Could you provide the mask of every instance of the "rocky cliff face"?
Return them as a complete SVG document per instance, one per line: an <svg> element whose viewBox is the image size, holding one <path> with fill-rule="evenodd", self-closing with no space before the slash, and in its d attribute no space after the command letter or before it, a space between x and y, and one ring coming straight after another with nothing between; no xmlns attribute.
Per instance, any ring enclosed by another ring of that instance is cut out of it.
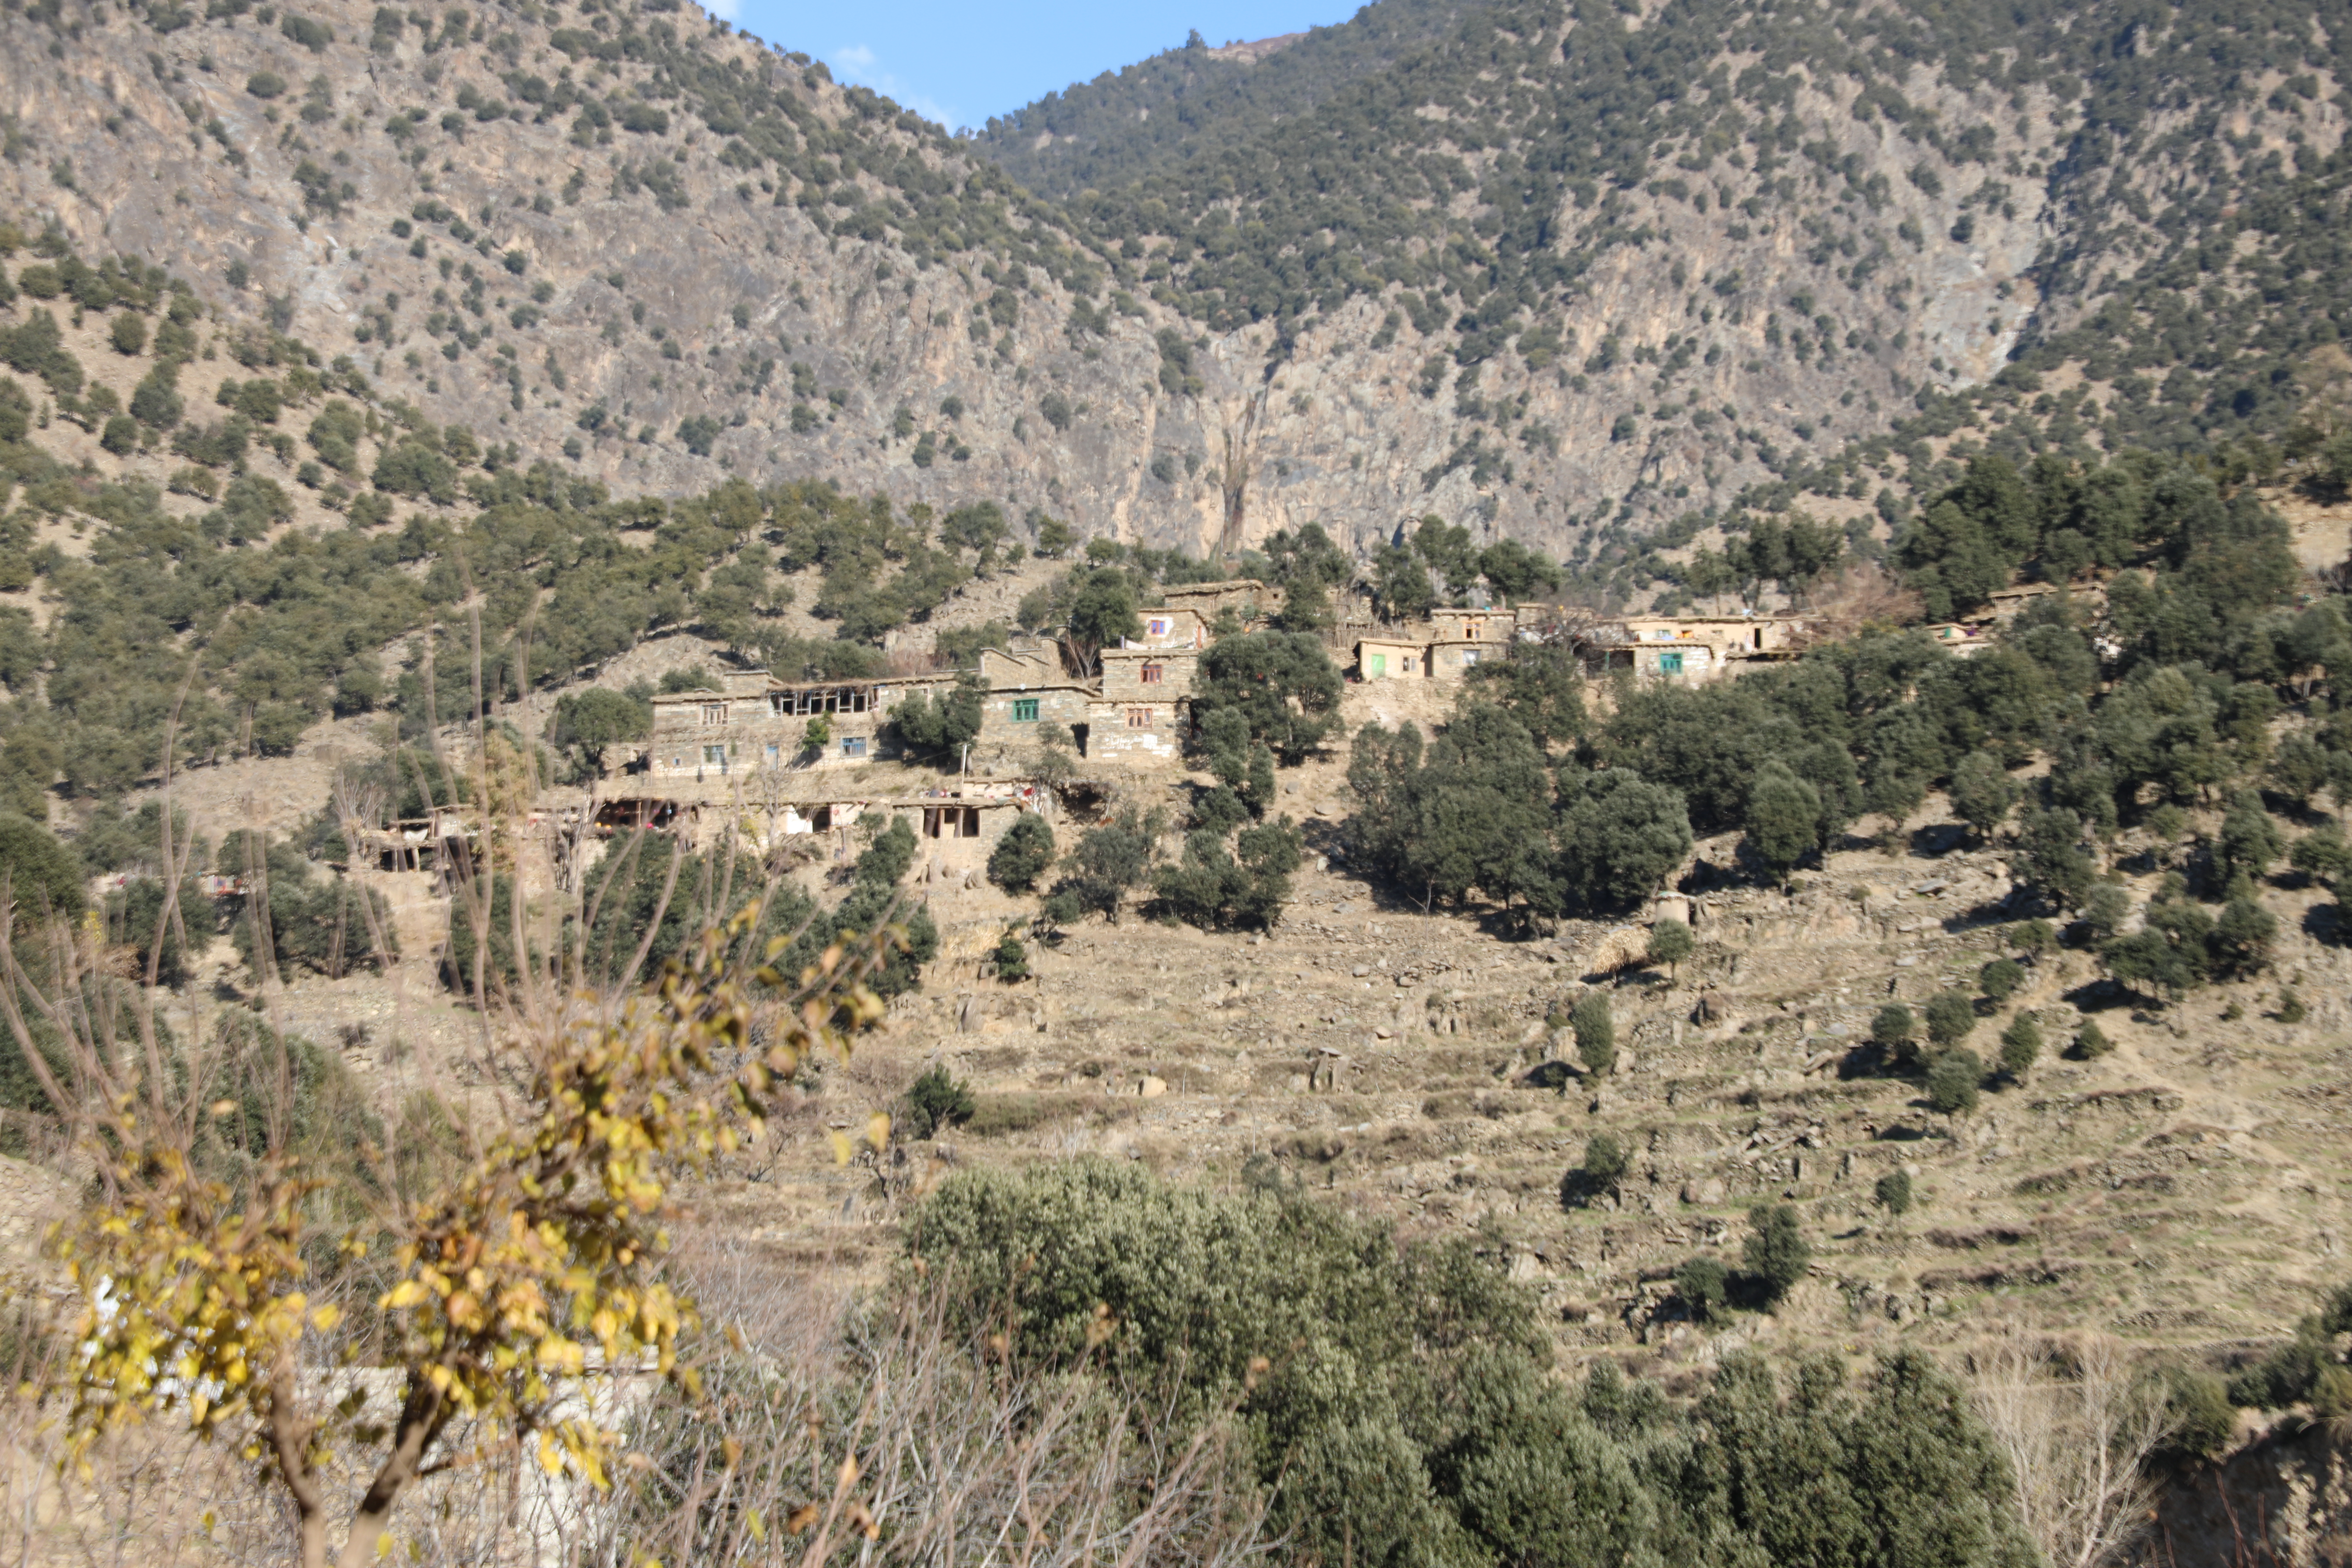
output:
<svg viewBox="0 0 2352 1568"><path fill-rule="evenodd" d="M1727 501L1742 485L1886 424L1920 386L1969 384L1994 374L2022 336L2080 319L2129 267L2135 223L2112 221L2128 181L2091 193L2068 184L2071 110L2042 87L1953 86L1922 65L1904 89L1958 158L1863 105L1853 80L1798 68L1783 79L1780 159L1695 142L1671 175L1601 195L1570 192L1545 219L1593 257L1552 329L1461 369L1451 309L1400 310L1401 289L1356 293L1299 321L1215 331L1139 292L1101 292L1132 267L929 127L696 13L521 5L431 17L328 0L294 10L77 7L5 18L9 153L0 186L22 222L59 226L85 254L135 254L192 277L222 321L266 317L329 356L348 355L387 393L531 458L564 458L624 492L681 492L722 478L825 478L940 508L984 498L1160 545L1238 545L1309 521L1363 545L1430 511L1569 554L1601 519L1664 516ZM2242 162L2294 132L2323 153L2340 136L2342 112L2323 92L2296 115L2248 120ZM786 152L723 102L725 81L772 95ZM1508 142L1463 153L1471 184L1511 165ZM1689 68L1696 93L1724 95L1721 76L1701 59Z"/></svg>

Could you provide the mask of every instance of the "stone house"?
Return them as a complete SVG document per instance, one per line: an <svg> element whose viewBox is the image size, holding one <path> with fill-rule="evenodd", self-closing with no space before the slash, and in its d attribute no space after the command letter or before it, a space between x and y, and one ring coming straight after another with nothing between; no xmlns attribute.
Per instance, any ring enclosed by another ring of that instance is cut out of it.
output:
<svg viewBox="0 0 2352 1568"><path fill-rule="evenodd" d="M1089 722L1087 704L1099 694L1097 685L1067 676L1055 649L1045 647L1012 651L982 648L980 662L981 679L987 689L979 740L994 744L1033 743L1039 724L1053 721L1071 730L1082 754L1086 754L1085 731Z"/></svg>
<svg viewBox="0 0 2352 1568"><path fill-rule="evenodd" d="M1221 609L1230 608L1245 623L1271 615L1278 605L1279 592L1270 585L1255 579L1239 579L1171 586L1162 589L1162 600L1167 608L1191 610L1205 624L1213 622Z"/></svg>
<svg viewBox="0 0 2352 1568"><path fill-rule="evenodd" d="M758 670L720 672L718 689L659 694L652 700L654 720L649 738L626 759L628 771L656 778L711 781L763 767L853 765L880 754L889 713L910 694L951 687L952 673L840 681L786 683ZM807 738L811 722L821 716L831 735L821 748L812 748Z"/></svg>
<svg viewBox="0 0 2352 1568"><path fill-rule="evenodd" d="M1738 674L1759 662L1778 662L1797 658L1804 644L1807 623L1792 616L1741 616L1738 617L1632 617L1591 629L1580 637L1576 646L1588 673L1598 675L1626 669L1640 678L1695 684Z"/></svg>
<svg viewBox="0 0 2352 1568"><path fill-rule="evenodd" d="M1198 672L1200 654L1186 647L1170 648L1130 646L1101 650L1101 692L1105 699L1169 702L1190 697Z"/></svg>

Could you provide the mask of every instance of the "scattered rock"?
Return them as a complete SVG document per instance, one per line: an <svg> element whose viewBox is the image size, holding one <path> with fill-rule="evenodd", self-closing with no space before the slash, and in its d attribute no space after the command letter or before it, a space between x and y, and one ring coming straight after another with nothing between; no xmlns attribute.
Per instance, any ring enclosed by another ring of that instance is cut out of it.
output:
<svg viewBox="0 0 2352 1568"><path fill-rule="evenodd" d="M1145 1099L1157 1098L1165 1094L1169 1087L1165 1080L1156 1076L1146 1075L1139 1081L1137 1091L1139 1097Z"/></svg>

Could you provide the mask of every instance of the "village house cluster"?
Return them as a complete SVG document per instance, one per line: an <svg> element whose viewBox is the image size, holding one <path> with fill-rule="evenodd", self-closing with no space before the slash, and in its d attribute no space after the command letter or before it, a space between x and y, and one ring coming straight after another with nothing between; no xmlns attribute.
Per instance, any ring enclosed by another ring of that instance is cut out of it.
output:
<svg viewBox="0 0 2352 1568"><path fill-rule="evenodd" d="M1279 594L1254 579L1169 587L1161 604L1139 611L1139 635L1096 651L1093 673L1078 674L1060 643L1028 636L981 651L975 671L944 669L852 679L789 683L761 670L719 672L716 688L657 695L649 738L621 758L631 798L683 805L769 796L782 834L837 831L863 812L890 806L917 815L923 837L991 845L1021 808L1046 810L1045 792L1017 799L994 780L999 761L1034 756L1044 736L1063 737L1083 771L1179 761L1192 723L1191 700L1213 627L1226 613L1245 628L1264 626ZM1642 678L1702 681L1796 655L1804 640L1801 620L1774 616L1569 622L1556 607L1439 607L1420 623L1349 628L1356 680L1459 681L1482 663L1506 658L1515 639L1566 641L1593 676L1628 669ZM855 801L841 771L899 753L892 721L902 704L919 696L936 700L975 676L982 693L980 728L965 759L989 759L980 779L960 765L956 783L907 802Z"/></svg>

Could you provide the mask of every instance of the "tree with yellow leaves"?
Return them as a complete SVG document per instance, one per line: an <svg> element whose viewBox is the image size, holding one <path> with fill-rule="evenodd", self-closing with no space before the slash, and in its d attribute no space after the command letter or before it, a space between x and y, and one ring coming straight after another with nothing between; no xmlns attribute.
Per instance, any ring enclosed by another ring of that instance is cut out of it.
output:
<svg viewBox="0 0 2352 1568"><path fill-rule="evenodd" d="M230 1442L293 1506L303 1568L373 1563L401 1499L434 1472L516 1450L601 1489L617 1440L582 1394L605 1370L648 1368L698 1396L696 1374L677 1352L696 1309L658 1278L677 1182L763 1133L767 1096L816 1051L841 1053L885 1011L867 981L901 936L888 926L853 947L836 944L796 977L773 970L789 936L755 951L756 905L705 935L646 989L614 1001L584 996L524 1032L536 1039L528 1109L434 1199L386 1218L391 1274L364 1336L337 1332L343 1310L312 1299L317 1180L278 1141L232 1177L204 1157L206 1083L145 1010L117 1034L76 1026L102 1012L64 1003L92 980L69 931L52 939L52 956L22 958L0 915L0 960L9 970L0 1011L54 1105L86 1107L81 1132L100 1175L99 1197L52 1237L81 1298L73 1356L50 1391L67 1400L66 1464L86 1463L91 1446L114 1428L163 1415L204 1438ZM351 1467L368 1478L336 1548L332 1477ZM61 1029L68 1037L62 1079L36 1041ZM398 1384L396 1409L370 1407L387 1373ZM338 1243L353 1258L381 1245L354 1231ZM887 1142L888 1118L875 1116L865 1141ZM767 1026L754 1048L754 1011Z"/></svg>

